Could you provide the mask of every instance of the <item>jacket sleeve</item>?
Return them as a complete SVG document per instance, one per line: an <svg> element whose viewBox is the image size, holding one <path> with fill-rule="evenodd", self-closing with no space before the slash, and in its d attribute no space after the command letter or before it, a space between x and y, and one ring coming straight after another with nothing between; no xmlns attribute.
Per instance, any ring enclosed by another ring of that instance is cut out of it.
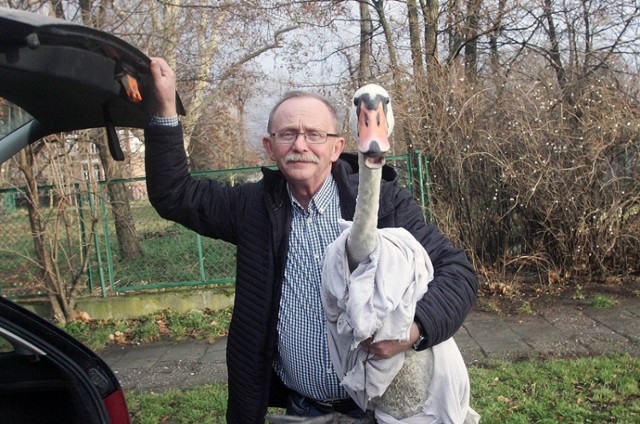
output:
<svg viewBox="0 0 640 424"><path fill-rule="evenodd" d="M422 210L409 193L401 190L396 199L397 224L409 230L423 246L430 256L434 269L434 278L429 284L427 294L417 303L415 319L425 338L418 347L418 350L426 349L452 337L456 331L460 328L469 312L476 301L478 286L477 276L464 251L451 245L449 240L435 225L425 223Z"/></svg>
<svg viewBox="0 0 640 424"><path fill-rule="evenodd" d="M162 218L174 221L204 236L222 239L234 243L235 235L234 190L211 179L193 179L189 173L187 157L184 149L182 127L150 126L145 131L145 161L147 189L150 202Z"/></svg>

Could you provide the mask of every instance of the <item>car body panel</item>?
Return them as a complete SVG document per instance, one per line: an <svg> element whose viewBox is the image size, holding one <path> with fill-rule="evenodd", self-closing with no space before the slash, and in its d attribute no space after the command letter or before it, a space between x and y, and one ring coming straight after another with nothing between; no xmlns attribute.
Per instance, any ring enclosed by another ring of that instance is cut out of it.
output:
<svg viewBox="0 0 640 424"><path fill-rule="evenodd" d="M149 122L155 109L155 100L152 90L148 56L124 41L107 33L62 20L6 8L0 8L0 96L21 107L40 123L26 129L28 144L50 134L82 129L105 127L123 127L144 128ZM16 151L10 150L0 158L3 162ZM22 147L24 138L23 133L15 144ZM178 96L179 114L185 113Z"/></svg>

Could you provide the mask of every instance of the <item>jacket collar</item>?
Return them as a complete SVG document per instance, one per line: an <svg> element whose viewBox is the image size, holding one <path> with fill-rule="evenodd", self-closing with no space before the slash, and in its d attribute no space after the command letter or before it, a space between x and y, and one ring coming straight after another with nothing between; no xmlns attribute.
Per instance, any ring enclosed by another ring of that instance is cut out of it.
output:
<svg viewBox="0 0 640 424"><path fill-rule="evenodd" d="M339 160L334 164L334 169L338 166L340 166L341 162L349 168L347 172L350 174L354 174L357 175L359 170L358 159L358 155L355 153L342 153ZM397 173L394 168L388 165L384 165L382 169L382 181L395 182L398 177Z"/></svg>
<svg viewBox="0 0 640 424"><path fill-rule="evenodd" d="M358 156L354 153L343 153L337 161L332 166L332 174L337 184L339 193L343 217L350 219L353 215L355 211L355 202L357 194L358 178ZM286 182L280 170L262 167L263 179L267 198L270 204L277 209L281 208L288 199ZM382 172L383 188L380 196L384 198L385 191L384 186L384 182L397 184L398 174L391 166L385 165ZM382 202L380 213L384 215L384 202Z"/></svg>

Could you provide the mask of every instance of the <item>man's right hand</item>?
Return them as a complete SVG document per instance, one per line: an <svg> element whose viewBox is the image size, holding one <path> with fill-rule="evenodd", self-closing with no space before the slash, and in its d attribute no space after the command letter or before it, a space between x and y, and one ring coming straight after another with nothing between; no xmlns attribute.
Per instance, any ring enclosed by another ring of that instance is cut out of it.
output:
<svg viewBox="0 0 640 424"><path fill-rule="evenodd" d="M155 114L160 117L169 117L177 115L176 100L176 75L164 59L155 57L151 58L150 69L154 85L154 92L157 102Z"/></svg>

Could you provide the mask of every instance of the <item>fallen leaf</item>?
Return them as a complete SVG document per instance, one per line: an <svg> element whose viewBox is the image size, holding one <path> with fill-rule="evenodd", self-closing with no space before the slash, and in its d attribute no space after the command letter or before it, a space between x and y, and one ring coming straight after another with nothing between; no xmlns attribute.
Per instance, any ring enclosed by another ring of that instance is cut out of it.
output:
<svg viewBox="0 0 640 424"><path fill-rule="evenodd" d="M498 397L498 401L505 403L511 403L512 401L512 399L501 395L499 396Z"/></svg>

